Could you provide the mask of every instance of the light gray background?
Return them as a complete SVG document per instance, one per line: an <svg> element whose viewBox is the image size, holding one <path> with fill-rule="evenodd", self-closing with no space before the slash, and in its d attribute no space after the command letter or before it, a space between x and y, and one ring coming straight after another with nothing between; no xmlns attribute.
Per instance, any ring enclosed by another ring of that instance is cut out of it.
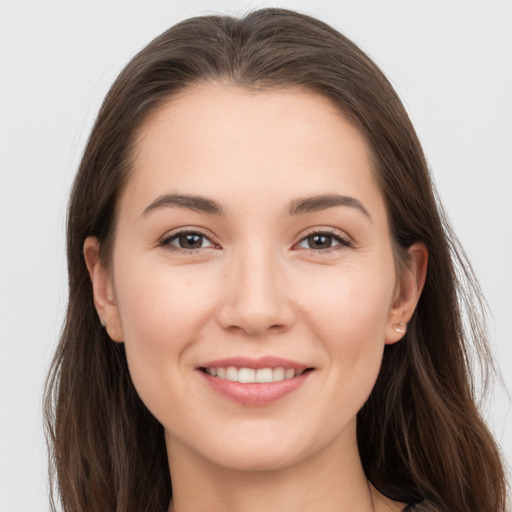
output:
<svg viewBox="0 0 512 512"><path fill-rule="evenodd" d="M352 38L379 63L402 97L418 131L447 211L474 265L493 313L492 338L508 389L512 389L512 44L512 0L375 0L315 1L283 0L254 2L201 0L175 1L99 1L75 2L0 0L0 415L0 512L47 511L46 450L43 437L41 406L43 378L56 345L66 302L64 227L68 191L99 104L116 75L133 54L161 31L183 18L214 11L238 14L255 7L275 5L301 10L322 18ZM512 461L512 426L510 406L503 390L498 390L485 412L510 465Z"/></svg>

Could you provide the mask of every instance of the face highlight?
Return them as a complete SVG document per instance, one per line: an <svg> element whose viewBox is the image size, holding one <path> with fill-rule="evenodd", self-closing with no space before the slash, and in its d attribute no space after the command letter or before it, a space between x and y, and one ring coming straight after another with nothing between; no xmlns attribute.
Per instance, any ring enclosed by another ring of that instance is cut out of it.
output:
<svg viewBox="0 0 512 512"><path fill-rule="evenodd" d="M385 204L375 180L364 138L325 98L296 89L253 93L244 89L210 84L187 89L151 116L141 131L133 174L121 198L110 269L98 268L95 284L96 303L114 341L124 341L132 380L143 402L165 428L169 453L191 455L208 464L237 469L274 469L290 466L334 446L355 454L355 416L368 397L378 375L385 344L402 338L392 325L412 313L397 284ZM111 292L114 299L101 301Z"/></svg>

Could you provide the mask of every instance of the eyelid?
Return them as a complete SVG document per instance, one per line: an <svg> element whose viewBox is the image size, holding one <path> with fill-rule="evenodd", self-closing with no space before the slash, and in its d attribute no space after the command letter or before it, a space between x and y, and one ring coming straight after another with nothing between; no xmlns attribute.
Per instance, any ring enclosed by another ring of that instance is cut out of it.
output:
<svg viewBox="0 0 512 512"><path fill-rule="evenodd" d="M215 239L213 235L202 228L194 226L184 226L172 230L161 237L157 243L158 247L168 248L173 251L187 253L195 253L206 249L217 248L221 248L219 243ZM324 254L345 248L354 246L353 240L344 232L336 228L319 226L316 226L308 229L300 235L297 242L293 244L292 249L294 249L309 236L317 234L325 234L336 240L338 244L331 248L323 249L302 248L311 252ZM179 236L185 234L192 234L200 235L210 242L212 245L208 247L203 247L195 249L184 249L169 243Z"/></svg>
<svg viewBox="0 0 512 512"><path fill-rule="evenodd" d="M193 253L207 249L216 248L220 248L220 244L215 239L212 234L201 228L193 226L182 227L176 228L167 233L159 239L157 246L160 247L168 248L173 251L185 253ZM171 241L184 234L197 234L203 237L211 243L212 245L208 247L203 247L195 249L184 249L177 246L171 245Z"/></svg>
<svg viewBox="0 0 512 512"><path fill-rule="evenodd" d="M325 234L331 237L337 241L339 245L329 248L321 250L322 249L303 248L303 250L309 251L318 254L324 254L354 246L353 240L343 231L330 227L317 226L308 229L300 235L299 240L294 244L292 248L295 248L307 238L312 235L319 234Z"/></svg>

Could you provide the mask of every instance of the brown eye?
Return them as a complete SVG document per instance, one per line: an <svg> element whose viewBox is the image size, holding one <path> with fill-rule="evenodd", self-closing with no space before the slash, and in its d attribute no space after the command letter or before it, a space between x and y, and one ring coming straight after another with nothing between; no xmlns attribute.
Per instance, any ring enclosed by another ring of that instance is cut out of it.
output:
<svg viewBox="0 0 512 512"><path fill-rule="evenodd" d="M333 237L329 235L325 234L314 234L307 237L307 241L309 248L314 249L326 249L330 248L333 244Z"/></svg>
<svg viewBox="0 0 512 512"><path fill-rule="evenodd" d="M351 247L351 242L340 235L333 234L328 232L315 232L317 233L312 233L301 240L297 246L299 248L320 251L326 251L330 249L340 249L343 247Z"/></svg>
<svg viewBox="0 0 512 512"><path fill-rule="evenodd" d="M196 250L210 247L214 247L214 244L203 234L195 232L179 232L163 240L161 245L184 250Z"/></svg>
<svg viewBox="0 0 512 512"><path fill-rule="evenodd" d="M201 247L203 242L204 236L192 233L182 234L178 236L177 240L180 247L186 249L196 249Z"/></svg>

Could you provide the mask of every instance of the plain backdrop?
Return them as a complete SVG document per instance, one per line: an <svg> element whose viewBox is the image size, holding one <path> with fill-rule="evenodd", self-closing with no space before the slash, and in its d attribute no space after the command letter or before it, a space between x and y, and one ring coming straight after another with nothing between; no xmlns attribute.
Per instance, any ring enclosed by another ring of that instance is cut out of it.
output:
<svg viewBox="0 0 512 512"><path fill-rule="evenodd" d="M41 406L44 377L58 340L66 302L66 276L64 230L67 197L84 145L103 96L125 63L152 38L179 20L208 12L240 14L258 6L283 6L316 15L351 37L380 65L400 94L420 136L447 212L475 268L493 314L491 325L492 342L509 391L512 387L512 0L338 0L253 2L200 0L176 1L39 1L0 0L0 417L0 512L48 511L45 443L43 434ZM512 427L510 403L502 386L486 407L485 414L508 460L512 464Z"/></svg>

